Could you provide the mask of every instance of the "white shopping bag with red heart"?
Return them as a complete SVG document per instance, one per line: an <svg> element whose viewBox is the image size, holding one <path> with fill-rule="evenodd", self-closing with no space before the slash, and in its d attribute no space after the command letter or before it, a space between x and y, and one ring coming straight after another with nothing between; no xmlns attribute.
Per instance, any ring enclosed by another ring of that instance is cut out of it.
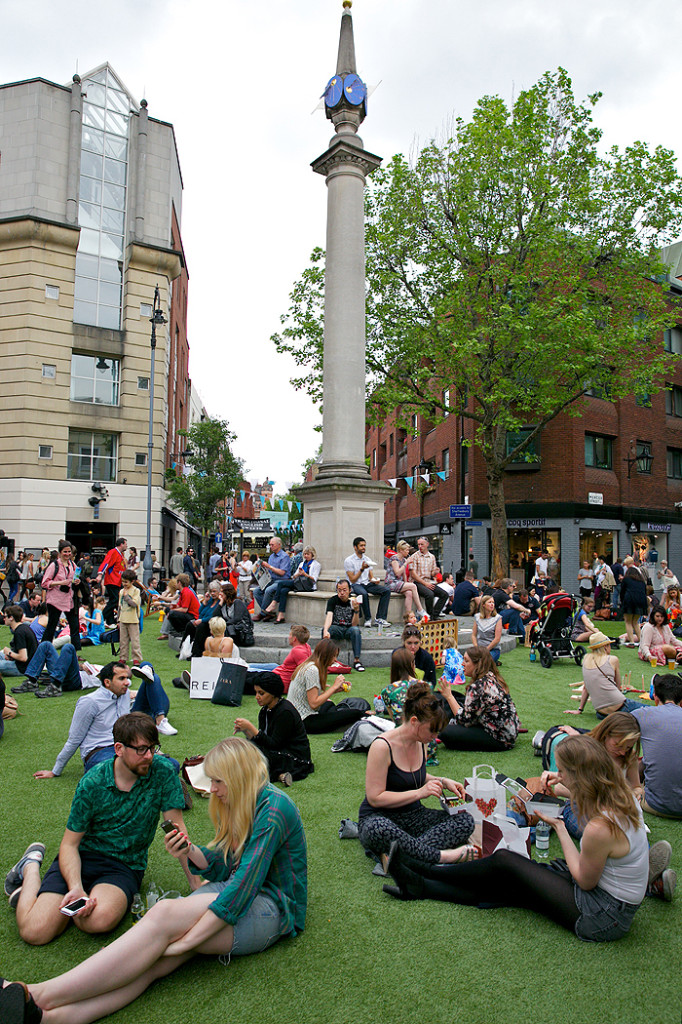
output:
<svg viewBox="0 0 682 1024"><path fill-rule="evenodd" d="M497 781L495 769L490 765L478 765L473 768L471 778L464 780L467 797L465 808L472 816L477 823L491 818L496 813L504 816L506 812L507 793L504 787Z"/></svg>

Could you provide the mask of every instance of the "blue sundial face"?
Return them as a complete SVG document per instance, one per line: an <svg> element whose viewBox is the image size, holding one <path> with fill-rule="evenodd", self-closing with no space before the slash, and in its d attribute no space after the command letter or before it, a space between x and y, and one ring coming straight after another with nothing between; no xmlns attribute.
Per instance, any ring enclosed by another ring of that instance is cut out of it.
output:
<svg viewBox="0 0 682 1024"><path fill-rule="evenodd" d="M367 88L357 74L350 74L345 77L343 84L344 93L348 102L354 105L359 106L366 98Z"/></svg>
<svg viewBox="0 0 682 1024"><path fill-rule="evenodd" d="M327 85L324 92L324 100L326 105L331 108L335 107L339 102L342 96L343 90L343 81L341 77L337 75L332 78Z"/></svg>

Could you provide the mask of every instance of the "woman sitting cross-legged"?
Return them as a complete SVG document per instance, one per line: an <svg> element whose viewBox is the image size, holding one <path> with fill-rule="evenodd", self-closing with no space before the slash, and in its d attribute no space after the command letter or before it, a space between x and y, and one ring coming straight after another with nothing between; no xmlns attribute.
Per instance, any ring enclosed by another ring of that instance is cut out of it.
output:
<svg viewBox="0 0 682 1024"><path fill-rule="evenodd" d="M509 750L514 746L520 726L519 718L508 688L488 650L479 647L463 652L463 671L470 680L461 706L453 694L451 684L443 676L438 687L449 705L453 716L452 720L441 733L439 738L450 750L497 751Z"/></svg>
<svg viewBox="0 0 682 1024"><path fill-rule="evenodd" d="M590 595L583 598L581 607L575 615L571 629L571 640L580 643L588 642L590 635L598 631L589 618L589 616L595 607L595 601Z"/></svg>
<svg viewBox="0 0 682 1024"><path fill-rule="evenodd" d="M641 633L639 651L639 658L645 661L655 660L660 665L665 665L667 661L682 661L682 641L672 633L669 623L668 613L662 605L657 605L652 610L649 616L648 622L641 627Z"/></svg>
<svg viewBox="0 0 682 1024"><path fill-rule="evenodd" d="M402 899L433 899L471 906L521 907L542 914L586 941L604 942L617 940L627 934L635 914L646 893L649 869L649 852L642 812L622 773L602 745L590 736L567 737L556 752L559 776L570 792L580 817L586 822L579 851L574 845L561 818L542 818L556 831L566 861L553 861L551 867L539 864L509 850L498 851L491 856L468 864L427 865L405 854L398 846L390 852L388 868L397 885L383 887L389 894Z"/></svg>
<svg viewBox="0 0 682 1024"><path fill-rule="evenodd" d="M273 672L260 672L258 676L258 683L254 686L256 700L260 708L257 727L245 718L238 717L235 721L234 732L241 732L259 748L268 761L271 781L290 786L294 780L301 780L314 771L308 736L298 711L284 696L284 685L280 676Z"/></svg>
<svg viewBox="0 0 682 1024"><path fill-rule="evenodd" d="M267 763L256 746L239 736L224 740L207 754L203 766L212 783L209 811L216 828L216 838L206 847L198 847L176 830L165 837L166 850L180 860L187 858L191 872L210 880L185 898L159 901L134 927L70 971L29 988L30 1002L26 1003L24 986L7 985L0 990L0 1019L6 1024L22 1021L39 1021L41 1008L43 1024L85 1024L110 1015L135 1000L153 982L170 973L199 953L209 955L245 955L265 950L279 939L304 931L307 896L306 842L299 812L287 795L269 784Z"/></svg>
<svg viewBox="0 0 682 1024"><path fill-rule="evenodd" d="M440 797L445 788L461 799L466 795L463 786L454 780L430 775L426 767L426 744L435 739L447 720L447 715L438 697L434 695L428 683L416 682L409 686L403 708L403 724L394 730L376 738L369 749L366 772L366 794L359 811L359 839L364 848L379 857L387 854L393 842L419 860L431 864L444 863L470 859L475 856L475 848L466 844L474 829L473 817L466 811L451 815L445 810L424 807L420 801L431 796Z"/></svg>
<svg viewBox="0 0 682 1024"><path fill-rule="evenodd" d="M339 646L332 639L322 639L317 645L311 656L299 665L293 674L288 693L288 698L300 715L308 734L318 734L343 729L357 721L365 715L365 711L347 707L338 707L328 697L344 689L350 689L350 685L342 675L337 675L335 681L327 688L327 680L329 669L339 655Z"/></svg>
<svg viewBox="0 0 682 1024"><path fill-rule="evenodd" d="M589 697L592 702L598 718L603 718L616 711L632 711L639 707L647 707L651 704L625 697L622 691L619 658L611 653L611 639L604 634L598 631L591 634L589 640L590 649L583 658L582 665L583 685L579 708L565 710L565 714L582 714Z"/></svg>

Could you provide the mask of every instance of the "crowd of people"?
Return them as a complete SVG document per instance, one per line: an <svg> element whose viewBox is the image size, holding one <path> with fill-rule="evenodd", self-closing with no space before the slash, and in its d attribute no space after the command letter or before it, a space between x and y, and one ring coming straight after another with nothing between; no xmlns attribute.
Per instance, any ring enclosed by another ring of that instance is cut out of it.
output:
<svg viewBox="0 0 682 1024"><path fill-rule="evenodd" d="M141 586L137 552L121 537L97 568L82 562L66 539L32 566L33 588L15 589L3 612L13 637L0 662L0 674L25 677L14 691L39 697L86 689L76 704L68 735L51 768L35 768L37 780L57 779L78 750L83 766L57 857L43 874L45 845L33 840L7 874L4 887L22 939L33 946L49 943L72 922L86 934L108 933L122 921L142 883L150 846L161 816L167 853L179 861L189 895L159 903L138 924L74 969L36 985L0 982L0 1015L4 1021L87 1022L112 1013L197 954L247 955L304 929L307 892L305 835L296 804L282 791L315 772L310 737L356 726L373 712L365 699L346 696L351 683L339 660L339 641L350 641L354 670L361 673L362 627L387 625L391 594L403 594L406 620L381 697L389 721L368 747L365 792L358 811L358 839L390 881L384 890L399 900L433 899L473 906L519 906L541 913L586 941L611 941L626 935L646 894L672 899L675 887L669 843L647 844L643 813L682 819L682 774L678 749L682 712L682 678L658 673L652 683L654 703L628 698L611 640L592 623L593 587L585 594L572 628L588 648L576 715L591 701L600 724L589 733L566 726L553 728L540 790L566 800L560 818L536 815L556 832L564 857L547 867L507 850L483 858L464 784L432 771L440 749L502 754L514 747L523 728L500 661L502 631L525 638L541 602L506 577L493 584L468 571L457 584L441 570L423 537L412 555L405 543L385 552L383 581L362 537L355 537L315 644L306 625L291 624L283 664L252 665L243 692L256 698L257 722L241 712L234 720L235 735L218 743L202 762L215 838L207 847L193 844L182 814L191 800L177 761L160 752L160 736L176 734L168 719L170 700L151 661L143 659L141 635L145 609L164 612L158 640L176 639L189 656L234 661L256 641L253 622L284 622L289 594L316 590L322 568L311 546L289 554L275 537L267 559L213 554L203 572L192 552L176 551L168 579ZM659 666L682 660L682 643L671 629L680 592L676 582L650 610L641 631L640 656ZM473 616L472 645L461 653L450 645L438 666L424 643L424 625L447 613ZM119 644L119 654L95 675L78 657L81 647ZM644 613L625 564L620 595L634 634ZM186 671L173 681L181 688L190 684ZM440 798L441 809L423 806L432 797Z"/></svg>

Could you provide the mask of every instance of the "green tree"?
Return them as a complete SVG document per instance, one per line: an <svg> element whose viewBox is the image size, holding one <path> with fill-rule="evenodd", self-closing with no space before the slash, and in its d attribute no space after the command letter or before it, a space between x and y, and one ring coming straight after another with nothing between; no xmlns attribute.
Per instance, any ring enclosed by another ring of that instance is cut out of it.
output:
<svg viewBox="0 0 682 1024"><path fill-rule="evenodd" d="M441 146L430 142L410 165L400 154L372 177L366 199L368 409L375 420L398 408L403 422L418 411L436 423L449 411L474 421L474 441L485 461L492 524L493 574L508 572L504 475L508 463L526 457L542 428L562 411L579 417L587 390L608 383L611 398L649 393L661 387L673 357L663 352L659 333L676 322L659 248L678 236L682 222L682 183L671 151L637 142L623 150L600 151L601 132L592 119L599 93L578 104L567 73L560 68L520 95L510 109L498 96L481 98L470 121L456 120L452 137ZM308 370L296 382L318 398L322 359L323 252L316 249L309 267L295 286L275 344ZM508 451L508 433L517 439Z"/></svg>
<svg viewBox="0 0 682 1024"><path fill-rule="evenodd" d="M243 462L232 454L231 446L237 438L224 420L208 418L193 424L186 430L181 430L177 433L185 439L187 447L192 453L187 459L189 471L184 473L173 468L166 471L166 485L169 491L169 499L176 508L183 513L189 522L200 529L202 537L202 549L205 559L208 553L208 537L222 522L225 517L225 502L234 495L235 489L243 478Z"/></svg>

